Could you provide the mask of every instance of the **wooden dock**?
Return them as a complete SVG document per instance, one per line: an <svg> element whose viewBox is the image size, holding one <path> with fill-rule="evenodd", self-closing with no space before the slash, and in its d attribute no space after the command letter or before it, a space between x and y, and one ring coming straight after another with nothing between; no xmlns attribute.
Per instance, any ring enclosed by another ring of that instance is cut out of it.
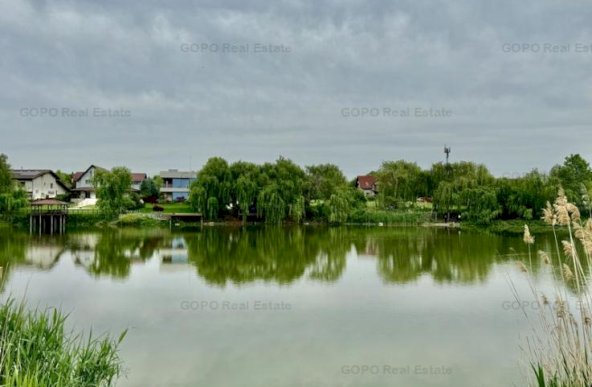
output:
<svg viewBox="0 0 592 387"><path fill-rule="evenodd" d="M201 227L203 224L203 217L201 213L166 213L162 215L162 217L169 220L169 226L171 230L174 225L179 222L188 223L199 223Z"/></svg>
<svg viewBox="0 0 592 387"><path fill-rule="evenodd" d="M64 234L66 231L66 227L68 204L59 200L51 199L42 199L40 200L32 201L30 206L31 208L29 220L30 234L37 233L40 235L45 233L48 234Z"/></svg>

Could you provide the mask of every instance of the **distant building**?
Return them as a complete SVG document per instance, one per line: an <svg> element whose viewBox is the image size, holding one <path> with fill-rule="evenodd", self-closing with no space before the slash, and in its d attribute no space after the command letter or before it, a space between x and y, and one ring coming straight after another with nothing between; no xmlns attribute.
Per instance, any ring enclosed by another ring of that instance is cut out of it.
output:
<svg viewBox="0 0 592 387"><path fill-rule="evenodd" d="M35 200L49 198L55 198L59 195L64 195L70 192L68 188L52 170L32 170L20 169L18 170L11 170L13 179L20 183L24 190L28 193L31 200Z"/></svg>
<svg viewBox="0 0 592 387"><path fill-rule="evenodd" d="M73 174L72 178L73 190L72 188L73 196L77 199L96 199L96 192L95 188L92 183L93 179L95 175L98 170L107 171L105 168L102 168L95 165L92 165L83 172L77 172Z"/></svg>
<svg viewBox="0 0 592 387"><path fill-rule="evenodd" d="M72 179L73 187L72 191L76 198L81 200L84 199L96 199L96 190L92 183L94 177L97 171L107 171L107 169L95 165L91 165L85 172L77 172L72 175ZM148 176L144 173L131 173L132 180L131 191L139 191L141 184Z"/></svg>
<svg viewBox="0 0 592 387"><path fill-rule="evenodd" d="M377 192L376 177L369 175L365 175L363 176L357 176L356 181L356 187L362 191L368 197L374 197Z"/></svg>
<svg viewBox="0 0 592 387"><path fill-rule="evenodd" d="M144 173L132 173L132 190L135 191L140 191L141 185L143 181L147 179L147 175Z"/></svg>
<svg viewBox="0 0 592 387"><path fill-rule="evenodd" d="M159 172L163 183L160 191L163 197L167 201L185 201L189 196L189 188L191 183L196 179L197 173L194 171L179 171L175 169L171 169L171 170Z"/></svg>

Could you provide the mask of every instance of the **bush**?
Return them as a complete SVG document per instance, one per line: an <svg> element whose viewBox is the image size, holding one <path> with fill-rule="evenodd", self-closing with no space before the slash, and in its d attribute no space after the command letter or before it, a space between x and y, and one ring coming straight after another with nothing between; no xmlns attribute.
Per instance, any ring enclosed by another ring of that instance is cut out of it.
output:
<svg viewBox="0 0 592 387"><path fill-rule="evenodd" d="M85 340L80 336L67 335L65 331L66 317L55 309L42 312L30 312L26 310L24 304L16 305L12 299L0 307L0 385L9 387L26 386L56 386L60 387L83 386L112 386L121 373L122 365L118 355L118 347L127 332L121 334L117 341L110 338L97 339L90 336Z"/></svg>

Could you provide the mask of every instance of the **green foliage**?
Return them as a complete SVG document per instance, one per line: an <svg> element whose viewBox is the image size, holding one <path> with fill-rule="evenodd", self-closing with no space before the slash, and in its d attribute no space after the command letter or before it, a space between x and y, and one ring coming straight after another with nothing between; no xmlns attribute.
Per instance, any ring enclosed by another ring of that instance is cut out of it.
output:
<svg viewBox="0 0 592 387"><path fill-rule="evenodd" d="M554 185L556 193L559 187L563 188L568 199L582 209L585 209L585 199L582 195L582 186L583 184L587 192L592 186L592 170L588 162L578 154L573 154L565 158L563 165L555 165L551 170L550 175L551 180Z"/></svg>
<svg viewBox="0 0 592 387"><path fill-rule="evenodd" d="M543 209L548 201L552 201L557 191L549 181L549 177L535 170L525 175L525 176L513 179L502 178L496 182L497 194L497 200L501 207L501 212L500 217L503 219L519 218L528 220L541 217Z"/></svg>
<svg viewBox="0 0 592 387"><path fill-rule="evenodd" d="M4 154L0 154L0 194L10 193L13 189L13 184L12 177L10 169L10 165L8 163L7 156Z"/></svg>
<svg viewBox="0 0 592 387"><path fill-rule="evenodd" d="M478 224L490 224L500 213L500 206L497 200L495 189L493 187L481 186L476 187L463 190L462 194L462 201L465 205L465 211L463 214L463 219L474 222Z"/></svg>
<svg viewBox="0 0 592 387"><path fill-rule="evenodd" d="M162 180L159 176L158 179L150 178L143 180L140 186L140 193L142 197L154 197L158 198L160 194L160 189L162 185Z"/></svg>
<svg viewBox="0 0 592 387"><path fill-rule="evenodd" d="M339 190L334 194L330 198L326 203L328 210L328 219L330 223L335 223L339 224L347 222L349 216L354 209L361 209L366 207L365 204L366 200L364 194L355 188L346 187Z"/></svg>
<svg viewBox="0 0 592 387"><path fill-rule="evenodd" d="M308 200L328 200L339 190L345 188L348 184L346 177L336 165L332 164L322 164L318 165L306 166L306 181L305 186L306 196Z"/></svg>
<svg viewBox="0 0 592 387"><path fill-rule="evenodd" d="M359 208L352 210L348 217L347 221L351 223L362 224L377 224L381 223L385 225L419 225L430 221L431 217L431 212L415 210L398 210L394 211L376 210L364 209Z"/></svg>
<svg viewBox="0 0 592 387"><path fill-rule="evenodd" d="M197 179L191 185L190 190L189 203L193 209L206 215L208 219L216 219L222 215L222 212L230 202L230 197L232 185L230 169L227 162L223 159L219 157L214 157L209 159L197 175Z"/></svg>
<svg viewBox="0 0 592 387"><path fill-rule="evenodd" d="M13 299L0 306L0 385L17 387L26 386L56 386L60 387L107 386L113 385L122 371L122 365L118 355L118 347L127 332L122 333L117 341L110 338L97 339L90 336L86 340L79 336L70 336L66 334L66 317L56 310L28 312L23 304L16 305Z"/></svg>
<svg viewBox="0 0 592 387"><path fill-rule="evenodd" d="M277 185L273 184L266 187L259 193L257 210L259 216L264 217L267 222L272 223L279 223L284 219L287 208L285 201L284 201Z"/></svg>
<svg viewBox="0 0 592 387"><path fill-rule="evenodd" d="M113 218L117 217L128 209L133 207L133 202L129 194L132 182L132 178L129 169L122 167L115 167L110 171L98 170L93 178L93 185L96 190L97 200L97 205L102 214L109 218Z"/></svg>
<svg viewBox="0 0 592 387"><path fill-rule="evenodd" d="M0 215L9 220L11 220L19 211L27 206L29 202L28 198L28 194L21 188L15 186L12 191L10 191L0 194Z"/></svg>
<svg viewBox="0 0 592 387"><path fill-rule="evenodd" d="M400 208L402 203L408 201L415 201L420 194L425 191L426 187L422 187L420 183L425 182L423 178L421 169L416 163L412 163L401 160L393 162L389 161L383 163L377 174L377 185L379 186L378 201L382 208Z"/></svg>
<svg viewBox="0 0 592 387"><path fill-rule="evenodd" d="M12 177L6 155L0 153L0 218L4 218L11 221L18 212L28 204L28 196L26 192L12 180Z"/></svg>
<svg viewBox="0 0 592 387"><path fill-rule="evenodd" d="M55 172L59 179L66 187L71 188L73 187L72 176L72 174L67 173L60 171L62 170L58 170Z"/></svg>

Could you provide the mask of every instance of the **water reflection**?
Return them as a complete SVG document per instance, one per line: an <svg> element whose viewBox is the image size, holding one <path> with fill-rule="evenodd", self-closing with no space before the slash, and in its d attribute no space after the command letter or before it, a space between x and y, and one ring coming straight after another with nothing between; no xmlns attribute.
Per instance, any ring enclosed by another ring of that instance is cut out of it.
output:
<svg viewBox="0 0 592 387"><path fill-rule="evenodd" d="M416 281L423 276L429 276L438 283L471 283L485 281L496 262L525 259L527 251L520 238L515 238L435 229L383 228L265 227L246 228L208 228L188 234L172 234L165 231L146 232L130 230L114 230L98 233L74 233L59 237L32 237L19 233L3 233L0 237L0 266L4 267L4 281L15 267L27 266L42 270L50 270L62 259L71 259L93 277L107 277L122 279L129 277L133 266L143 264L150 260L157 260L161 271L193 270L210 285L222 287L231 284L242 284L261 281L287 285L299 280L330 282L338 281L345 272L348 258L375 260L378 273L385 283L405 283ZM536 248L551 251L554 245L550 236L538 236ZM537 271L540 263L535 259L532 270Z"/></svg>

